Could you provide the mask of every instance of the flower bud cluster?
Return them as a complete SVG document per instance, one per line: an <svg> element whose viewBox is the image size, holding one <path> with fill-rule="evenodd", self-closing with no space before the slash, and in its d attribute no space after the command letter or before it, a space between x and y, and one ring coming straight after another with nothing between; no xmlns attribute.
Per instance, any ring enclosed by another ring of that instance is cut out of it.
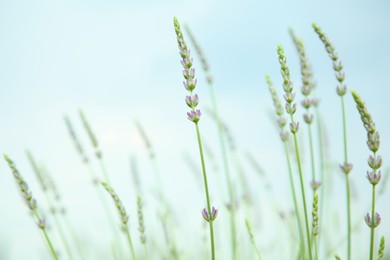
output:
<svg viewBox="0 0 390 260"><path fill-rule="evenodd" d="M210 214L206 208L205 207L202 211L202 215L204 219L208 222L213 222L216 218L218 214L218 209L217 209L214 207L213 206Z"/></svg>
<svg viewBox="0 0 390 260"><path fill-rule="evenodd" d="M375 217L372 222L371 217L369 213L366 214L365 218L364 218L366 223L370 228L372 227L376 228L381 222L381 218L380 214L376 212L375 215Z"/></svg>
<svg viewBox="0 0 390 260"><path fill-rule="evenodd" d="M336 78L339 83L339 84L336 89L337 94L341 97L345 95L347 91L347 86L344 84L345 74L343 71L343 65L342 61L340 61L337 53L333 45L330 41L326 34L325 34L317 24L313 23L313 27L315 31L318 35L320 39L324 44L327 52L332 60Z"/></svg>
<svg viewBox="0 0 390 260"><path fill-rule="evenodd" d="M318 212L318 194L316 191L314 195L312 214L312 230L313 234L315 237L318 236L319 219Z"/></svg>
<svg viewBox="0 0 390 260"><path fill-rule="evenodd" d="M382 157L376 154L380 146L380 136L378 132L370 114L367 109L366 105L358 94L353 90L352 93L358 111L361 117L361 121L362 121L367 133L367 145L369 150L373 152L373 157L371 154L368 159L368 165L372 170L367 172L366 176L369 181L372 185L376 185L380 182L381 178L381 171L379 170L382 165Z"/></svg>
<svg viewBox="0 0 390 260"><path fill-rule="evenodd" d="M297 104L293 103L295 99L295 93L293 93L293 84L290 79L290 72L287 63L286 57L285 57L283 48L281 44L279 44L277 49L278 57L281 68L281 72L283 80L283 88L285 92L284 98L285 98L286 103L285 108L287 113L291 116L290 131L294 134L298 132L299 127L299 123L295 122L293 119L293 115L296 111L296 105Z"/></svg>
<svg viewBox="0 0 390 260"><path fill-rule="evenodd" d="M181 62L183 69L182 73L185 80L183 82L184 87L190 94L186 96L185 101L187 105L191 110L191 111L187 113L187 118L191 121L197 124L199 122L201 114L200 110L196 108L199 102L198 94L193 95L193 90L195 89L197 82L195 78L195 68L192 67L193 63L193 59L190 56L190 51L188 48L183 36L180 25L176 17L174 17L174 27L177 38L178 45L179 49L179 53L182 59Z"/></svg>
<svg viewBox="0 0 390 260"><path fill-rule="evenodd" d="M110 195L114 201L120 216L121 224L121 229L124 231L128 230L127 229L127 225L129 217L127 214L126 210L123 205L121 201L117 195L112 187L108 184L104 182L101 182L102 185Z"/></svg>
<svg viewBox="0 0 390 260"><path fill-rule="evenodd" d="M269 75L266 75L266 81L273 101L274 107L275 112L277 117L277 123L280 129L280 137L283 142L286 142L288 139L289 133L286 131L284 129L287 123L287 119L284 116L284 110L280 100L274 87L271 79Z"/></svg>

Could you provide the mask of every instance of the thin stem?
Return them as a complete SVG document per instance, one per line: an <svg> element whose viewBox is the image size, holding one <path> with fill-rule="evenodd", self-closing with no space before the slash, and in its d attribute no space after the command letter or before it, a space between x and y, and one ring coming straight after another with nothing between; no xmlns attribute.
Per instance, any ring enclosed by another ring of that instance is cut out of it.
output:
<svg viewBox="0 0 390 260"><path fill-rule="evenodd" d="M106 169L105 165L102 158L100 156L98 159L99 163L104 179L104 181L110 185L110 181L109 176Z"/></svg>
<svg viewBox="0 0 390 260"><path fill-rule="evenodd" d="M304 208L305 219L306 231L309 254L310 259L312 260L312 251L310 235L309 222L308 217L306 200L304 184L303 175L300 157L299 150L298 142L296 133L294 133L294 139L295 149L298 165L299 173L301 188L302 199ZM295 122L292 114L291 117L291 122Z"/></svg>
<svg viewBox="0 0 390 260"><path fill-rule="evenodd" d="M287 142L284 142L284 146L286 158L288 166L289 176L291 189L293 197L294 207L298 228L299 235L300 239L300 255L303 257L305 254L305 250L304 239L302 230L301 217L300 219L299 209L296 196L295 186L293 180L292 170L290 158L288 149L287 144Z"/></svg>
<svg viewBox="0 0 390 260"><path fill-rule="evenodd" d="M350 196L351 198L350 191L350 186L348 174L350 173L345 173L346 177L347 195L347 225L348 235L347 233L348 239L348 260L351 260L351 209ZM346 119L345 106L344 102L344 98L342 95L341 97L342 115L343 125L343 129L344 149L344 164L346 165L348 162L347 141Z"/></svg>
<svg viewBox="0 0 390 260"><path fill-rule="evenodd" d="M208 213L211 214L211 207L209 193L207 177L205 163L200 133L198 123L195 123L197 136L198 143L201 161L203 175L205 190ZM215 258L214 240L213 221L209 221L210 233L211 252L212 256L212 260L216 259Z"/></svg>
<svg viewBox="0 0 390 260"><path fill-rule="evenodd" d="M316 258L316 260L320 259L319 258L318 252L317 241L316 237L314 235L314 246Z"/></svg>
<svg viewBox="0 0 390 260"><path fill-rule="evenodd" d="M313 140L312 133L312 129L311 124L308 124L309 139L310 147L311 165L312 176L312 180L313 182L316 181L315 166L314 153ZM313 193L315 192L313 188Z"/></svg>
<svg viewBox="0 0 390 260"><path fill-rule="evenodd" d="M53 257L53 259L57 260L59 259L57 254L49 237L46 231L46 229L45 227L41 229L43 233L48 246L51 253ZM39 220L41 219L37 211L35 210L33 210L33 214L34 214L37 220Z"/></svg>
<svg viewBox="0 0 390 260"><path fill-rule="evenodd" d="M225 172L226 182L228 190L229 199L231 208L230 209L230 224L231 232L232 254L232 258L237 259L236 230L235 207L234 196L232 184L230 174L228 163L227 153L225 145L223 129L222 123L218 111L216 97L212 83L209 80L208 82L214 115L216 119L218 127L218 133L221 153L222 153L224 172Z"/></svg>
<svg viewBox="0 0 390 260"><path fill-rule="evenodd" d="M129 245L130 252L132 256L133 259L135 260L136 258L133 245L129 231L127 224L126 227L126 234Z"/></svg>
<svg viewBox="0 0 390 260"><path fill-rule="evenodd" d="M373 260L374 258L374 244L375 236L374 238L375 224L375 215L376 197L376 191L375 193L376 186L374 185L372 185L372 201L371 220L371 227L370 246L370 260ZM375 154L374 155L375 157Z"/></svg>

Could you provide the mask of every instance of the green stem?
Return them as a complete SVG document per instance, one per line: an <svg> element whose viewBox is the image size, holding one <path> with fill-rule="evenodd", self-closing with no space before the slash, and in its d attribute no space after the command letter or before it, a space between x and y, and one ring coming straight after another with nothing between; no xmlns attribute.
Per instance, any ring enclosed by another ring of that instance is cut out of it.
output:
<svg viewBox="0 0 390 260"><path fill-rule="evenodd" d="M374 185L372 185L372 201L371 220L371 226L370 245L370 260L373 260L374 258L374 244L375 236L374 238L375 224L375 215L376 197L376 191L375 193L376 186ZM375 152L374 155L375 157Z"/></svg>
<svg viewBox="0 0 390 260"><path fill-rule="evenodd" d="M129 229L127 225L126 226L126 234L129 245L130 252L132 256L132 259L135 260L136 260L136 258L133 245L129 231Z"/></svg>
<svg viewBox="0 0 390 260"><path fill-rule="evenodd" d="M301 163L298 144L297 135L298 134L294 133L294 139L295 149L297 160L298 165L299 173L301 188L302 199L304 208L305 219L306 231L307 239L309 254L310 259L312 260L312 249L311 244L310 233L308 215L305 192L302 168ZM292 114L291 117L291 122L295 122Z"/></svg>
<svg viewBox="0 0 390 260"><path fill-rule="evenodd" d="M290 184L293 197L294 207L297 223L300 240L300 254L303 258L305 254L305 252L304 239L302 230L301 217L300 219L299 209L297 201L295 187L293 179L291 163L287 145L287 142L284 142L284 146L286 158L288 166Z"/></svg>
<svg viewBox="0 0 390 260"><path fill-rule="evenodd" d="M48 246L51 253L53 257L53 259L57 260L59 259L57 254L50 239L48 235L45 227L41 229L43 233ZM41 219L37 211L35 210L33 210L33 213L38 221Z"/></svg>
<svg viewBox="0 0 390 260"><path fill-rule="evenodd" d="M314 153L313 142L312 131L311 124L308 124L309 139L310 147L311 165L312 176L312 180L313 182L316 181L315 166ZM313 195L315 191L313 189Z"/></svg>
<svg viewBox="0 0 390 260"><path fill-rule="evenodd" d="M197 136L198 143L201 160L202 169L204 182L206 199L207 205L208 213L211 214L211 208L209 192L208 185L206 170L204 157L199 128L198 123L195 123ZM216 259L215 258L214 240L213 221L209 221L210 232L210 236L211 250L212 260Z"/></svg>
<svg viewBox="0 0 390 260"><path fill-rule="evenodd" d="M320 259L319 258L318 251L317 243L316 239L317 241L316 236L314 236L314 246L315 250L316 260Z"/></svg>
<svg viewBox="0 0 390 260"><path fill-rule="evenodd" d="M208 82L210 93L212 103L212 107L215 118L217 122L218 128L218 133L221 153L222 153L224 171L225 171L226 184L227 184L229 199L231 207L230 212L230 224L231 232L232 254L232 258L235 259L237 258L237 247L236 243L237 239L236 228L235 207L234 194L230 174L228 163L227 153L225 145L223 129L222 123L218 111L216 97L213 86L210 82Z"/></svg>
<svg viewBox="0 0 390 260"><path fill-rule="evenodd" d="M347 233L348 239L348 260L351 260L351 215L350 190L350 186L349 179L348 174L346 174L347 195L347 217L348 235ZM342 96L341 96L342 115L343 125L343 129L344 149L344 160L345 166L348 162L347 141L346 118L345 107L344 101L344 97Z"/></svg>
<svg viewBox="0 0 390 260"><path fill-rule="evenodd" d="M104 179L105 182L110 185L110 181L109 176L106 169L105 165L102 158L100 157L98 157L99 164L103 175Z"/></svg>

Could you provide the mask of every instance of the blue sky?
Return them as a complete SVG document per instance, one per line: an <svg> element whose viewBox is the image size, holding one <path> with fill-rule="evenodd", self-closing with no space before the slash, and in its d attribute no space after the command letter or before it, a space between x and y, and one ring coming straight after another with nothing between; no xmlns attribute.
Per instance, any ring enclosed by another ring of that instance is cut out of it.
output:
<svg viewBox="0 0 390 260"><path fill-rule="evenodd" d="M390 6L387 1L328 1L324 2L302 1L155 1L4 1L0 3L0 125L2 132L0 139L0 152L9 154L17 163L30 181L32 187L38 189L25 157L25 150L30 148L39 159L53 171L68 197L68 201L75 201L89 179L78 174L81 166L70 142L62 120L65 113L71 117L81 135L82 129L77 119L77 109L83 108L97 132L110 169L115 172L119 190L126 194L126 187L119 184L128 177L128 156L136 153L142 166L146 153L133 125L134 118L140 120L149 133L159 155L162 172L169 172L163 182L171 190L173 198L186 191L186 178L180 175L185 166L181 165L174 171L169 170L183 151L188 151L197 157L195 137L191 124L186 120L185 91L182 86L178 51L172 23L173 16L177 16L180 22L188 24L202 46L211 66L221 112L233 132L242 151L253 151L267 170L273 172L276 163L280 160L280 143L267 114L273 107L263 77L268 72L274 80L278 91L282 90L276 51L277 43L283 43L297 90L300 85L298 60L287 31L290 26L304 40L309 59L313 66L323 113L329 133L333 160L342 157L340 126L339 99L335 93L336 84L330 62L320 41L311 28L311 22L317 22L330 37L345 65L347 86L358 91L366 102L382 136L382 148L385 166L390 149L388 114L387 109L389 90L390 35L388 27ZM0 162L1 217L11 223L6 225L2 219L0 240L8 239L14 245L22 229L32 236L36 231L25 211L6 164ZM354 172L357 187L364 193L369 191L369 186L364 177L368 152L365 145L365 135L351 97L346 95L351 158L359 171ZM210 105L207 89L198 59L194 56L199 82L197 89L201 108ZM204 137L217 151L214 123L206 115L202 124ZM9 250L10 259L24 256L13 246ZM25 251L38 255L32 243ZM187 197L183 197L177 204L185 206ZM76 202L74 208L81 209L86 205ZM12 225L17 225L20 229L16 233ZM202 200L196 206L202 208ZM151 184L153 179L145 177Z"/></svg>

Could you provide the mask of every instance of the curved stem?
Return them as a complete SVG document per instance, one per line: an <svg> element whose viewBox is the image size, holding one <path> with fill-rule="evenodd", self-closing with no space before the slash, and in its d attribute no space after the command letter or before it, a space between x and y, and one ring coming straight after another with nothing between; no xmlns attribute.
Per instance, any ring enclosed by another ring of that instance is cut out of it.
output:
<svg viewBox="0 0 390 260"><path fill-rule="evenodd" d="M197 136L198 143L201 161L203 175L205 190L208 213L211 214L211 208L209 192L208 185L206 170L204 157L203 150L199 128L198 123L195 123ZM215 258L214 239L213 222L214 221L209 221L210 235L210 241L212 260L216 259Z"/></svg>
<svg viewBox="0 0 390 260"><path fill-rule="evenodd" d="M374 244L375 236L374 238L375 224L375 213L376 195L375 190L376 186L374 185L372 185L372 200L371 219L371 225L370 244L370 260L373 260L374 258Z"/></svg>
<svg viewBox="0 0 390 260"><path fill-rule="evenodd" d="M348 256L348 260L351 260L351 215L350 190L350 186L348 174L346 174L347 197L347 223L348 249L348 253L347 251ZM344 149L344 163L347 164L348 162L347 140L346 119L345 106L344 102L344 98L345 97L341 96L342 115L343 125L343 129Z"/></svg>
<svg viewBox="0 0 390 260"><path fill-rule="evenodd" d="M310 233L307 206L306 202L305 189L304 184L303 175L300 157L299 150L298 142L296 133L294 133L294 139L295 149L297 160L298 165L301 188L302 199L304 208L306 231L309 255L310 259L312 260L312 251ZM294 118L291 114L291 122L294 122Z"/></svg>
<svg viewBox="0 0 390 260"><path fill-rule="evenodd" d="M297 201L295 187L293 179L292 170L289 154L287 144L287 142L284 142L284 146L286 158L288 166L289 176L291 189L293 197L294 207L298 228L299 235L300 239L300 254L303 258L305 254L304 236L303 238L303 236L301 220L299 212L299 209Z"/></svg>
<svg viewBox="0 0 390 260"><path fill-rule="evenodd" d="M46 231L46 228L43 228L41 229L43 233L48 246L51 253L53 257L53 259L57 260L59 259L57 254L49 237ZM34 209L33 213L35 216L37 220L39 220L41 219L37 211L35 210Z"/></svg>
<svg viewBox="0 0 390 260"><path fill-rule="evenodd" d="M208 84L209 86L213 112L218 126L218 133L221 153L222 153L224 171L225 171L226 182L228 190L229 199L231 207L230 210L230 224L231 232L232 254L232 258L235 259L237 258L236 232L236 228L235 209L234 194L230 174L228 163L227 153L225 145L224 137L223 128L222 122L219 116L217 105L216 97L213 86L210 82Z"/></svg>
<svg viewBox="0 0 390 260"><path fill-rule="evenodd" d="M126 227L126 234L129 245L130 252L132 256L132 259L135 260L136 258L133 245L129 231L127 224Z"/></svg>

